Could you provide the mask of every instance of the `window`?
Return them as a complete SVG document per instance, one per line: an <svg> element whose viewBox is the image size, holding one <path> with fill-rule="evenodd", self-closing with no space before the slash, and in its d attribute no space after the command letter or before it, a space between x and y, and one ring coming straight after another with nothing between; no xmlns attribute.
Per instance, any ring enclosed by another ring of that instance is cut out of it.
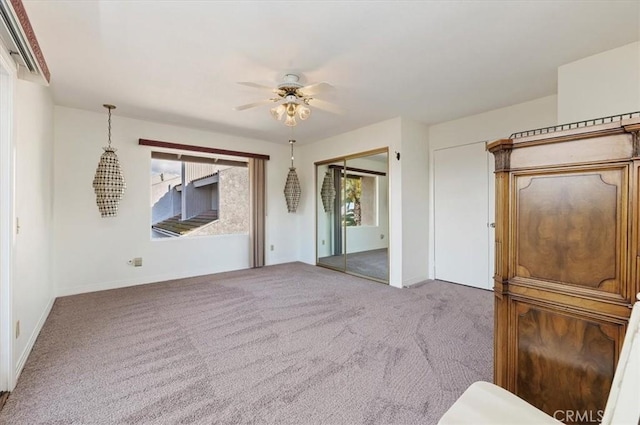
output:
<svg viewBox="0 0 640 425"><path fill-rule="evenodd" d="M151 169L151 234L154 239L176 237L235 234L249 234L249 180L247 162L217 158L170 154L161 152L152 152Z"/></svg>
<svg viewBox="0 0 640 425"><path fill-rule="evenodd" d="M343 178L343 182L345 193L345 210L344 219L346 226L369 226L377 225L378 218L377 215L377 181L376 177L359 175L348 174Z"/></svg>

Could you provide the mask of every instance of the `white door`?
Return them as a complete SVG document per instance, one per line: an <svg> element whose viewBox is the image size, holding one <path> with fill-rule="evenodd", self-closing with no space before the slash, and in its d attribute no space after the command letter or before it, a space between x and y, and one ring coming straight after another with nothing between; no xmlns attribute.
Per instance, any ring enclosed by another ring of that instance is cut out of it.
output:
<svg viewBox="0 0 640 425"><path fill-rule="evenodd" d="M490 197L489 184L493 176L489 174L489 154L485 149L485 142L471 144L434 151L435 223L435 278L489 290L492 286L490 277L493 273L493 267L489 266L490 260L490 238L493 233L489 224L494 221L489 219L489 206L493 201Z"/></svg>
<svg viewBox="0 0 640 425"><path fill-rule="evenodd" d="M9 66L6 58L0 55L0 391L13 390L12 355L12 332L11 299L13 244L13 217L12 210L14 201L13 178L13 145L12 141L13 95L13 81L15 75Z"/></svg>

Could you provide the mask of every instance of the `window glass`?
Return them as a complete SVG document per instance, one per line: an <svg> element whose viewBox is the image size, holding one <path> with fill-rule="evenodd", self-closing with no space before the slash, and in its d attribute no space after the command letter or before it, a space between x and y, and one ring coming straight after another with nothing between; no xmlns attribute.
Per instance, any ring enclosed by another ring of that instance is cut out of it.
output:
<svg viewBox="0 0 640 425"><path fill-rule="evenodd" d="M153 152L151 163L151 233L153 239L162 238L235 234L249 234L249 181L247 164L239 161L228 161L209 158L159 153Z"/></svg>

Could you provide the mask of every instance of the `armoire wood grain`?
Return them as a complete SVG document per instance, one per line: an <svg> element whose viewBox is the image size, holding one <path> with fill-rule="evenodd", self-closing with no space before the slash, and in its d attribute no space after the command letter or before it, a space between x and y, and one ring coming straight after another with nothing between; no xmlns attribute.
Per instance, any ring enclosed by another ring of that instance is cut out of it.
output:
<svg viewBox="0 0 640 425"><path fill-rule="evenodd" d="M496 205L494 296L495 300L495 382L551 415L559 411L566 417L596 420L605 406L635 294L640 291L640 118L633 118L605 124L512 139L502 139L489 144L487 149L495 155L495 183ZM565 415L568 410L581 415Z"/></svg>
<svg viewBox="0 0 640 425"><path fill-rule="evenodd" d="M616 293L620 291L620 270L616 267L620 250L616 245L617 241L626 241L626 225L623 212L627 207L621 203L627 198L620 195L627 189L623 182L624 170L599 170L586 172L546 173L535 175L516 175L515 211L519 215L515 217L516 231L516 275L589 287Z"/></svg>
<svg viewBox="0 0 640 425"><path fill-rule="evenodd" d="M603 410L602 399L606 400L612 382L616 361L619 355L618 347L623 339L622 325L594 319L576 313L562 312L521 301L513 300L511 308L512 312L515 363L516 369L513 377L515 392L524 399L535 399L541 409L552 414L557 411L574 410L596 412L590 416L596 417L598 410Z"/></svg>

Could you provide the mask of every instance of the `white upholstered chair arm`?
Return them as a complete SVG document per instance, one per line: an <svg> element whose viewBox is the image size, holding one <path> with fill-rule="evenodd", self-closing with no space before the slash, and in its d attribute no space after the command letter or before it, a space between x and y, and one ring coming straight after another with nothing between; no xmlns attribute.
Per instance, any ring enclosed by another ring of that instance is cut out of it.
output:
<svg viewBox="0 0 640 425"><path fill-rule="evenodd" d="M471 385L439 421L438 425L481 425L487 424L498 425L513 425L517 424L526 425L557 425L562 423L539 410L520 398L498 386L487 382L479 381Z"/></svg>

